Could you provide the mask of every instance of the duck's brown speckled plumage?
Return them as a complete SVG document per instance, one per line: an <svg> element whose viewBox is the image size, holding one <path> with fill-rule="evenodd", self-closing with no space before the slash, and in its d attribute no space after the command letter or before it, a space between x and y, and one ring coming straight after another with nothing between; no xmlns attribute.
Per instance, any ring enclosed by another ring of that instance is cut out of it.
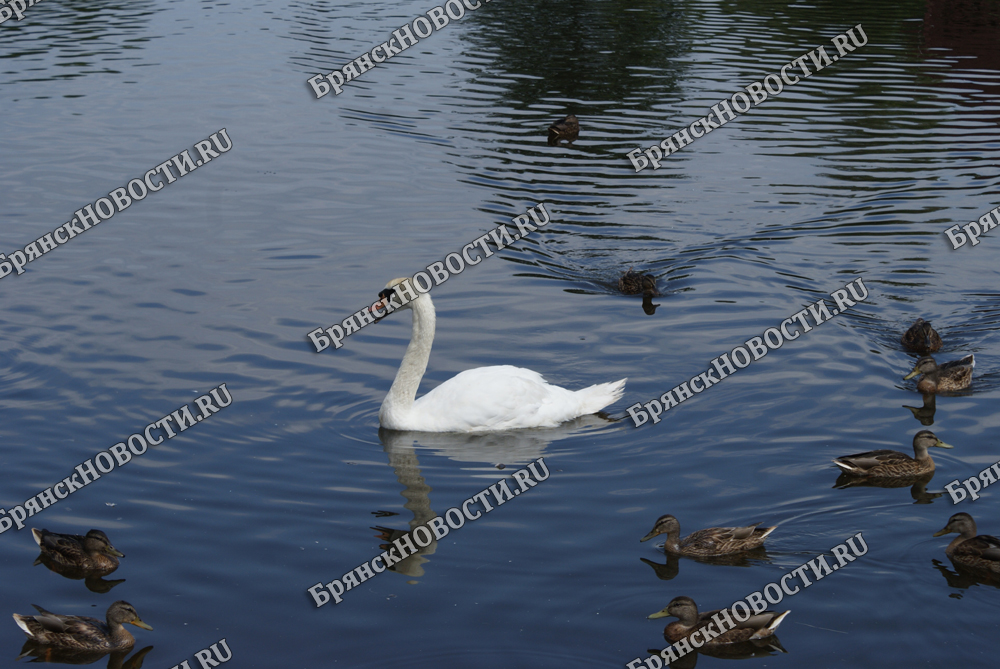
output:
<svg viewBox="0 0 1000 669"><path fill-rule="evenodd" d="M579 123L577 117L571 114L562 119L551 124L548 129L548 143L555 146L559 141L564 140L571 142L577 139L579 135Z"/></svg>
<svg viewBox="0 0 1000 669"><path fill-rule="evenodd" d="M114 548L103 531L92 529L85 536L54 533L47 530L32 528L32 534L42 554L52 561L60 565L95 572L110 573L119 567L118 557L124 557L123 553Z"/></svg>
<svg viewBox="0 0 1000 669"><path fill-rule="evenodd" d="M681 596L673 599L666 608L649 616L649 620L673 615L680 620L669 623L664 630L664 637L668 642L673 643L690 636L697 631L712 626L708 633L719 632L717 625L713 624L712 617L721 611L717 610L699 613L696 603L689 597ZM772 636L777 628L790 611L779 612L766 611L752 616L744 622L739 622L730 616L737 626L707 641L703 638L709 635L703 632L698 640L708 647L742 643L753 640L763 639Z"/></svg>
<svg viewBox="0 0 1000 669"><path fill-rule="evenodd" d="M668 535L663 549L669 553L691 556L710 556L730 554L757 548L763 544L765 539L776 527L758 527L761 523L740 527L714 527L697 531L680 540L680 524L674 516L668 514L658 518L652 530L639 541L646 541L661 534Z"/></svg>
<svg viewBox="0 0 1000 669"><path fill-rule="evenodd" d="M990 535L977 535L977 530L975 522L969 513L956 513L950 518L947 525L933 536L937 537L952 533L960 534L945 548L945 553L956 564L978 572L993 574L1000 574L1000 539Z"/></svg>
<svg viewBox="0 0 1000 669"><path fill-rule="evenodd" d="M932 431L922 430L913 437L914 458L894 450L879 450L840 457L832 460L844 473L853 476L879 478L903 478L919 476L933 472L936 466L928 453L928 447L939 447L949 449L953 447L941 441Z"/></svg>
<svg viewBox="0 0 1000 669"><path fill-rule="evenodd" d="M641 274L630 268L619 279L618 285L621 292L628 295L639 294L649 295L654 297L659 295L657 289L655 277L649 274Z"/></svg>
<svg viewBox="0 0 1000 669"><path fill-rule="evenodd" d="M86 650L121 650L131 648L135 641L134 637L123 627L123 623L130 623L142 628L150 630L153 629L142 621L132 605L124 601L117 601L109 607L105 622L92 617L57 615L35 605L40 615L29 615L13 614L16 623L29 637L40 643L69 649Z"/></svg>
<svg viewBox="0 0 1000 669"><path fill-rule="evenodd" d="M902 337L901 342L906 349L913 351L922 355L926 355L938 351L942 345L942 341L939 335L933 328L929 322L925 321L921 318L918 318Z"/></svg>
<svg viewBox="0 0 1000 669"><path fill-rule="evenodd" d="M973 371L975 364L974 355L971 354L955 361L951 361L938 365L931 356L926 356L919 359L911 372L903 378L908 380L918 375L922 375L917 384L917 389L923 393L931 393L961 390L970 387Z"/></svg>

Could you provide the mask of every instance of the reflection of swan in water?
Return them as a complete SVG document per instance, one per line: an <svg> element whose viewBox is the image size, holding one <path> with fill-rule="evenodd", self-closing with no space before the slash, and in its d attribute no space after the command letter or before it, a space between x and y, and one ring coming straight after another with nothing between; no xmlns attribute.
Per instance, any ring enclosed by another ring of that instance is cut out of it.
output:
<svg viewBox="0 0 1000 669"><path fill-rule="evenodd" d="M77 651L41 644L32 639L27 639L22 647L20 655L15 660L19 660L25 657L35 657L31 662L50 662L68 664L91 664L108 655L107 669L141 669L145 655L152 650L154 646L148 646L135 653L126 662L125 658L131 651Z"/></svg>
<svg viewBox="0 0 1000 669"><path fill-rule="evenodd" d="M435 433L379 429L379 438L388 454L400 449L424 448L457 462L476 462L492 464L525 464L542 456L547 445L551 442L567 438L593 429L612 425L612 421L598 414L583 416L551 428L535 428L496 432L462 433Z"/></svg>
<svg viewBox="0 0 1000 669"><path fill-rule="evenodd" d="M502 432L472 433L435 433L394 431L380 428L378 434L399 483L403 485L402 495L407 501L403 506L414 514L409 524L409 530L425 524L438 515L431 508L429 494L432 489L421 475L416 448L427 448L454 461L490 463L521 464L533 461L542 456L546 447L550 442L566 438L589 428L607 427L613 422L597 415L587 415L553 428L526 429ZM423 564L428 561L426 556L435 553L437 544L436 538L426 547L417 547L416 553L393 565L389 569L411 577L424 576ZM395 541L408 531L376 526L380 538L389 542ZM381 545L384 551L392 543Z"/></svg>
<svg viewBox="0 0 1000 669"><path fill-rule="evenodd" d="M442 383L416 400L416 393L427 366L435 332L436 314L430 295L425 293L395 309L413 311L411 339L393 383L379 410L379 424L389 429L429 432L478 432L555 426L577 417L598 412L622 397L626 379L593 385L576 392L547 383L538 372L508 365L482 367L466 370ZM403 298L396 286L409 287L406 278L392 280L379 294L380 304L387 312L394 297Z"/></svg>

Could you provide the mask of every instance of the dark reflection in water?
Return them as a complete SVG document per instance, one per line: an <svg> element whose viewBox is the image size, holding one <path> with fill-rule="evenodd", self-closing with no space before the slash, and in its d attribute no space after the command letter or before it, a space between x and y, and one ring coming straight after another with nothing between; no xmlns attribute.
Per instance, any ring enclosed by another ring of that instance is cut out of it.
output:
<svg viewBox="0 0 1000 669"><path fill-rule="evenodd" d="M982 571L973 570L963 565L951 561L952 569L948 568L941 560L935 558L931 561L933 566L938 570L945 579L949 587L964 591L976 585L984 585L1000 588L1000 576ZM958 599L962 598L963 593L950 593L949 597Z"/></svg>
<svg viewBox="0 0 1000 669"><path fill-rule="evenodd" d="M40 662L83 665L95 663L107 656L107 669L141 669L145 656L152 650L154 646L146 646L128 658L130 651L101 652L93 651L76 651L40 644L30 638L25 642L17 659L31 657L30 663Z"/></svg>
<svg viewBox="0 0 1000 669"><path fill-rule="evenodd" d="M77 567L68 566L53 560L45 554L40 554L33 563L34 566L43 565L51 571L68 579L75 580L83 579L88 590L101 594L106 594L114 587L125 581L125 579L108 580L101 578L111 572L96 570L88 570Z"/></svg>
<svg viewBox="0 0 1000 669"><path fill-rule="evenodd" d="M923 426L931 426L934 422L934 417L936 410L936 395L932 393L925 393L922 398L924 403L919 407L904 405L902 407L910 410L914 418L918 420Z"/></svg>
<svg viewBox="0 0 1000 669"><path fill-rule="evenodd" d="M935 474L933 473L918 477L910 477L891 479L868 478L853 476L841 472L832 488L839 489L845 489L855 487L897 488L910 487L910 493L915 504L931 504L934 499L944 496L944 492L929 492L925 489Z"/></svg>
<svg viewBox="0 0 1000 669"><path fill-rule="evenodd" d="M762 546L751 550L735 554L710 557L704 557L682 556L686 559L704 564L728 566L749 567L773 562L767 553L766 548ZM679 575L681 556L665 552L666 562L661 564L645 558L639 558L642 562L650 566L659 580L670 580Z"/></svg>
<svg viewBox="0 0 1000 669"><path fill-rule="evenodd" d="M788 653L776 635L764 639L712 647L703 646L686 655L678 660L669 664L670 669L692 669L697 666L699 654L719 659L739 660L770 656L780 653ZM646 649L649 654L658 654L661 649Z"/></svg>
<svg viewBox="0 0 1000 669"><path fill-rule="evenodd" d="M108 74L123 74L125 68L148 65L140 56L140 52L150 40L162 37L149 34L148 25L153 15L164 9L163 4L149 0L123 2L112 0L62 0L58 2L42 2L35 5L21 22L9 21L3 25L3 47L0 51L8 76L13 69L16 76L3 78L7 84L77 78L97 73Z"/></svg>

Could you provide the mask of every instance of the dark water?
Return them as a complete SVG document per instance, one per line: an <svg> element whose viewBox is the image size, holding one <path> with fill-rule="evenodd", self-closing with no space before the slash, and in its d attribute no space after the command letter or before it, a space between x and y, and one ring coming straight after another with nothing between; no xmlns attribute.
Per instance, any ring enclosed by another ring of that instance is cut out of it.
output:
<svg viewBox="0 0 1000 669"><path fill-rule="evenodd" d="M909 489L835 488L834 456L878 448L907 449L920 424L903 405L920 406L897 336L917 315L931 320L946 341L938 360L976 353L973 391L938 399L931 429L955 449L937 452L932 491L997 461L998 334L997 235L953 251L941 231L997 207L1000 70L996 3L542 2L496 0L351 83L340 96L314 100L304 80L367 50L434 3L382 3L45 0L0 27L0 252L8 254L70 219L72 212L225 126L234 150L0 282L0 506L9 509L69 474L74 466L222 382L232 391L234 405L28 521L57 532L102 528L128 557L110 578L126 580L104 595L31 564L37 552L27 529L0 537L5 612L28 613L33 602L57 612L100 616L114 598L129 600L155 631L134 630L148 667L172 667L225 636L238 667L618 667L662 643L663 622L644 619L681 594L710 609L728 605L860 531L870 553L778 606L794 611L779 630L787 654L747 660L760 667L994 666L999 591L943 574L947 538L930 537L958 509L973 514L983 533L1000 533L995 492L954 508L946 497L915 505ZM371 301L389 278L411 274L536 203L545 201L553 220L544 230L434 290L439 331L423 388L473 366L517 363L569 388L630 377L616 416L703 371L711 360L860 275L870 299L641 429L593 420L555 430L487 436L378 434L377 412L409 337L409 315L394 317L351 337L338 352L312 353L304 332L336 322ZM456 505L540 454L552 471L549 481L433 545L431 551L347 594L342 604L315 609L305 588L338 577L381 551L373 524L401 530ZM624 154L690 124L723 98L860 22L870 44L672 156L660 170L634 174ZM684 530L757 521L778 525L763 557L740 567L681 560L669 581L639 559L665 563L662 551L637 541L663 512L677 515ZM629 265L654 273L664 294L653 317L614 287ZM546 125L572 111L581 119L581 138L571 146L546 146ZM11 620L0 627L0 648L11 663L24 638Z"/></svg>

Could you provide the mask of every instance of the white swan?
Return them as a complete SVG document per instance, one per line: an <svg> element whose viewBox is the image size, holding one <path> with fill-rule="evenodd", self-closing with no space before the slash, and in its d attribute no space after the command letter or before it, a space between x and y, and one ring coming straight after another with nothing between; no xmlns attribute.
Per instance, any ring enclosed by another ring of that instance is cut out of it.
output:
<svg viewBox="0 0 1000 669"><path fill-rule="evenodd" d="M393 383L380 408L378 421L386 429L431 432L480 432L524 428L552 427L581 416L594 413L620 399L627 379L595 385L576 391L549 384L535 371L506 365L475 368L462 372L415 400L419 384L426 369L435 332L435 310L429 295L423 294L398 309L409 308L414 312L411 339ZM395 294L394 287L409 278L391 280L379 294L380 300L376 305L388 310L386 304Z"/></svg>

